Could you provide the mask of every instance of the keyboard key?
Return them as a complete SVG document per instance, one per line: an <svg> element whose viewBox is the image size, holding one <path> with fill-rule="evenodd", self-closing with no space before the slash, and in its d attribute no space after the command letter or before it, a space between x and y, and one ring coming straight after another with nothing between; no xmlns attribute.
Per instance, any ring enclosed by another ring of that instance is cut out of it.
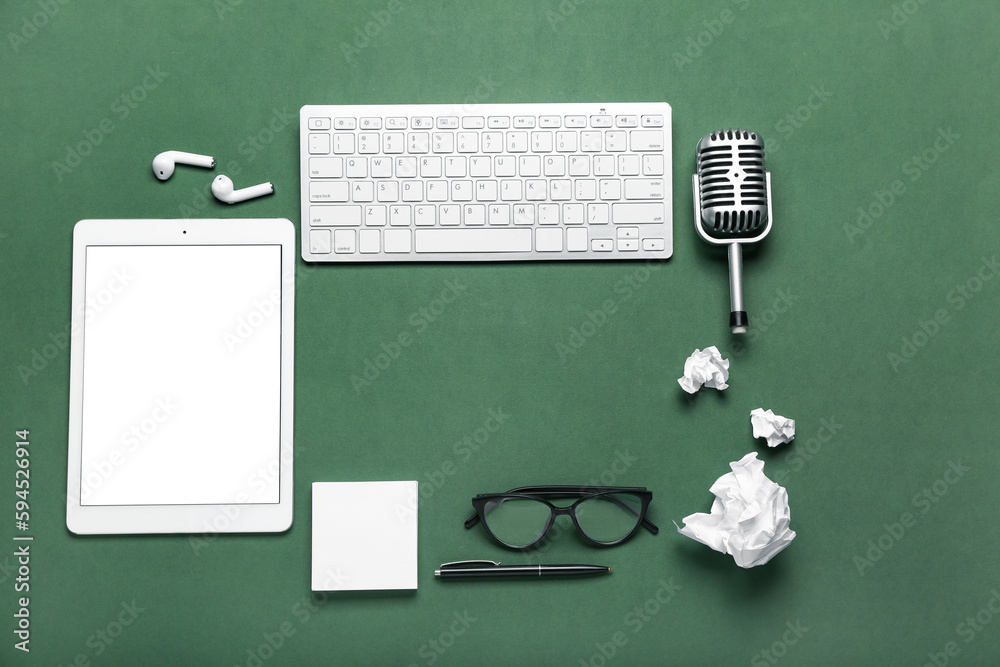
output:
<svg viewBox="0 0 1000 667"><path fill-rule="evenodd" d="M618 227L617 230L617 237L619 240L624 239L639 239L639 227Z"/></svg>
<svg viewBox="0 0 1000 667"><path fill-rule="evenodd" d="M386 225L387 215L387 207L382 205L372 205L364 207L364 222L365 226L372 227L372 226L383 227Z"/></svg>
<svg viewBox="0 0 1000 667"><path fill-rule="evenodd" d="M590 176L590 156L584 155L574 155L569 158L569 167L568 171L570 176Z"/></svg>
<svg viewBox="0 0 1000 667"><path fill-rule="evenodd" d="M405 148L405 135L401 132L387 132L382 135L383 145L383 152L387 154L396 154L403 153Z"/></svg>
<svg viewBox="0 0 1000 667"><path fill-rule="evenodd" d="M550 181L550 199L554 201L569 201L572 197L572 181L568 179L554 179Z"/></svg>
<svg viewBox="0 0 1000 667"><path fill-rule="evenodd" d="M626 136L625 131L616 130L607 132L604 137L605 141L605 149L609 152L620 152L626 150Z"/></svg>
<svg viewBox="0 0 1000 667"><path fill-rule="evenodd" d="M309 130L327 130L331 129L331 119L327 117L319 117L315 118L309 118L307 124Z"/></svg>
<svg viewBox="0 0 1000 667"><path fill-rule="evenodd" d="M612 126L612 119L611 115L601 114L599 115L594 115L590 117L590 126L596 128L608 128Z"/></svg>
<svg viewBox="0 0 1000 667"><path fill-rule="evenodd" d="M603 140L603 135L601 132L593 131L584 131L580 133L580 150L584 152L597 152L602 150Z"/></svg>
<svg viewBox="0 0 1000 667"><path fill-rule="evenodd" d="M621 181L617 179L603 179L599 181L600 193L600 198L603 200L617 200L621 198Z"/></svg>
<svg viewBox="0 0 1000 667"><path fill-rule="evenodd" d="M429 152L430 148L430 140L429 133L425 132L412 132L408 134L408 152L412 154L421 154Z"/></svg>
<svg viewBox="0 0 1000 667"><path fill-rule="evenodd" d="M635 176L640 174L640 160L638 155L630 154L618 155L618 174L622 176Z"/></svg>
<svg viewBox="0 0 1000 667"><path fill-rule="evenodd" d="M614 249L614 241L610 239L593 239L591 243L591 249L596 252L612 252Z"/></svg>
<svg viewBox="0 0 1000 667"><path fill-rule="evenodd" d="M538 120L538 126L542 128L557 128L561 126L561 117L557 115L541 115Z"/></svg>
<svg viewBox="0 0 1000 667"><path fill-rule="evenodd" d="M436 132L432 134L431 142L432 144L432 151L435 153L450 153L454 151L454 141L455 137L454 133L448 132Z"/></svg>
<svg viewBox="0 0 1000 667"><path fill-rule="evenodd" d="M419 202L424 199L423 190L423 181L406 181L401 184L401 199L405 202Z"/></svg>
<svg viewBox="0 0 1000 667"><path fill-rule="evenodd" d="M527 129L534 128L536 122L534 116L514 116L514 127L517 128Z"/></svg>
<svg viewBox="0 0 1000 667"><path fill-rule="evenodd" d="M662 179L648 179L630 178L625 180L625 198L630 200L653 199L663 199L665 191L664 183Z"/></svg>
<svg viewBox="0 0 1000 667"><path fill-rule="evenodd" d="M421 157L419 164L420 172L420 176L424 178L437 178L441 176L442 172L442 158L439 156Z"/></svg>
<svg viewBox="0 0 1000 667"><path fill-rule="evenodd" d="M395 160L395 176L398 178L412 178L417 176L417 158L413 157L397 157Z"/></svg>
<svg viewBox="0 0 1000 667"><path fill-rule="evenodd" d="M587 209L587 222L591 225L605 225L609 223L609 204L597 203L599 204L588 204Z"/></svg>
<svg viewBox="0 0 1000 667"><path fill-rule="evenodd" d="M445 116L443 117L437 117L436 124L437 128L442 129L458 129L460 124L459 117L457 116Z"/></svg>
<svg viewBox="0 0 1000 667"><path fill-rule="evenodd" d="M449 205L442 205L439 210L439 222L441 226L456 226L460 225L461 219L461 215L460 206L453 204Z"/></svg>
<svg viewBox="0 0 1000 667"><path fill-rule="evenodd" d="M343 176L343 158L335 157L314 157L309 159L309 176L312 178L339 178Z"/></svg>
<svg viewBox="0 0 1000 667"><path fill-rule="evenodd" d="M492 253L525 252L531 251L532 230L527 228L516 228L496 229L484 228L482 229L419 229L415 231L416 242L415 247L417 253Z"/></svg>
<svg viewBox="0 0 1000 667"><path fill-rule="evenodd" d="M310 252L314 254L330 254L332 247L331 231L327 229L312 229L309 234L310 244Z"/></svg>
<svg viewBox="0 0 1000 667"><path fill-rule="evenodd" d="M399 130L407 128L407 117L387 117L385 120L385 128L391 130Z"/></svg>
<svg viewBox="0 0 1000 667"><path fill-rule="evenodd" d="M410 127L416 129L426 129L434 127L434 118L427 116L418 116L410 119Z"/></svg>
<svg viewBox="0 0 1000 667"><path fill-rule="evenodd" d="M458 202L471 201L473 196L473 185L471 180L456 180L452 182L452 192L451 199Z"/></svg>
<svg viewBox="0 0 1000 667"><path fill-rule="evenodd" d="M518 157L519 175L523 177L536 177L541 175L541 157L536 155L523 155Z"/></svg>
<svg viewBox="0 0 1000 667"><path fill-rule="evenodd" d="M665 247L665 243L663 238L647 238L642 240L642 249L645 251L663 251Z"/></svg>
<svg viewBox="0 0 1000 667"><path fill-rule="evenodd" d="M576 131L561 131L556 133L556 150L560 152L576 152L578 149L578 137Z"/></svg>
<svg viewBox="0 0 1000 667"><path fill-rule="evenodd" d="M349 178L366 178L368 175L368 162L366 158L349 158L345 160L346 166L346 176Z"/></svg>
<svg viewBox="0 0 1000 667"><path fill-rule="evenodd" d="M478 204L470 204L463 206L463 224L469 227L477 227L484 226L486 221L485 210L485 206Z"/></svg>
<svg viewBox="0 0 1000 667"><path fill-rule="evenodd" d="M409 227L412 219L411 214L411 207L408 205L397 205L389 207L389 225L392 227Z"/></svg>
<svg viewBox="0 0 1000 667"><path fill-rule="evenodd" d="M547 191L548 181L541 179L527 179L525 182L525 199L529 201L537 201L546 199L547 195Z"/></svg>
<svg viewBox="0 0 1000 667"><path fill-rule="evenodd" d="M380 142L380 137L378 133L372 132L358 134L358 152L362 154L375 154L379 152Z"/></svg>
<svg viewBox="0 0 1000 667"><path fill-rule="evenodd" d="M336 226L345 227L349 226L353 227L360 226L361 222L362 207L358 205L318 205L309 207L309 221L311 226L315 227Z"/></svg>
<svg viewBox="0 0 1000 667"><path fill-rule="evenodd" d="M499 153L503 151L503 133L499 132L483 132L481 139L481 150L485 153Z"/></svg>
<svg viewBox="0 0 1000 667"><path fill-rule="evenodd" d="M497 156L494 161L494 175L502 177L508 177L515 176L517 172L515 158L512 156Z"/></svg>
<svg viewBox="0 0 1000 667"><path fill-rule="evenodd" d="M316 181L309 184L310 201L317 202L345 202L349 201L350 188L348 182L338 181Z"/></svg>
<svg viewBox="0 0 1000 667"><path fill-rule="evenodd" d="M548 155L543 160L543 172L545 176L553 177L565 175L566 171L565 164L565 156L559 155Z"/></svg>
<svg viewBox="0 0 1000 667"><path fill-rule="evenodd" d="M569 252L586 252L588 245L588 233L586 228L581 227L571 228L566 230L566 247Z"/></svg>
<svg viewBox="0 0 1000 667"><path fill-rule="evenodd" d="M450 189L449 184L447 180L432 180L427 182L426 194L428 202L443 202L447 201Z"/></svg>
<svg viewBox="0 0 1000 667"><path fill-rule="evenodd" d="M547 203L538 205L538 219L537 221L539 225L557 225L560 221L560 206L556 204Z"/></svg>
<svg viewBox="0 0 1000 667"><path fill-rule="evenodd" d="M535 230L535 249L539 252L560 252L563 248L563 233L561 228L555 227L550 228L539 228Z"/></svg>
<svg viewBox="0 0 1000 667"><path fill-rule="evenodd" d="M566 225L580 225L584 223L584 204L576 203L563 204L563 223Z"/></svg>
<svg viewBox="0 0 1000 667"><path fill-rule="evenodd" d="M608 155L598 155L593 157L593 173L597 176L615 176L615 157Z"/></svg>
<svg viewBox="0 0 1000 667"><path fill-rule="evenodd" d="M466 158L463 156L450 156L445 158L445 176L451 178L462 177L466 176Z"/></svg>
<svg viewBox="0 0 1000 667"><path fill-rule="evenodd" d="M384 249L386 253L407 253L411 252L411 234L409 229L388 229L384 231Z"/></svg>
<svg viewBox="0 0 1000 667"><path fill-rule="evenodd" d="M474 153L479 151L479 134L474 132L459 132L457 135L457 152L462 153Z"/></svg>
<svg viewBox="0 0 1000 667"><path fill-rule="evenodd" d="M382 119L379 117L362 117L359 122L359 128L363 130L377 130L382 129Z"/></svg>
<svg viewBox="0 0 1000 667"><path fill-rule="evenodd" d="M637 116L633 115L618 115L615 119L615 123L617 127L623 127L628 128L637 127L639 120Z"/></svg>
<svg viewBox="0 0 1000 667"><path fill-rule="evenodd" d="M511 221L510 214L510 206L506 204L496 204L488 207L488 224L491 226L505 226L509 225Z"/></svg>
<svg viewBox="0 0 1000 667"><path fill-rule="evenodd" d="M507 151L514 153L523 153L528 151L528 133L521 131L507 131ZM484 146L484 152L488 152L485 148Z"/></svg>
<svg viewBox="0 0 1000 667"><path fill-rule="evenodd" d="M587 127L587 117L583 115L568 115L564 117L565 128L583 128Z"/></svg>
<svg viewBox="0 0 1000 667"><path fill-rule="evenodd" d="M642 156L643 174L649 176L662 176L664 173L664 163L662 154L647 154Z"/></svg>
<svg viewBox="0 0 1000 667"><path fill-rule="evenodd" d="M325 133L318 134L310 134L308 138L308 150L311 155L324 154L330 154L330 135Z"/></svg>
<svg viewBox="0 0 1000 667"><path fill-rule="evenodd" d="M415 226L434 226L436 221L436 206L432 204L421 204L414 207L413 211L414 223Z"/></svg>
<svg viewBox="0 0 1000 667"><path fill-rule="evenodd" d="M485 177L491 175L492 165L492 161L490 157L484 156L476 156L469 159L469 175L475 177Z"/></svg>
<svg viewBox="0 0 1000 667"><path fill-rule="evenodd" d="M515 225L535 225L534 205L530 204L521 204L513 206L513 221Z"/></svg>
<svg viewBox="0 0 1000 667"><path fill-rule="evenodd" d="M338 133L333 135L333 152L336 154L350 154L355 152L355 135L348 133L342 134Z"/></svg>
<svg viewBox="0 0 1000 667"><path fill-rule="evenodd" d="M389 157L372 157L370 163L371 178L387 178L391 177L392 161Z"/></svg>
<svg viewBox="0 0 1000 667"><path fill-rule="evenodd" d="M496 201L498 197L498 182L494 180L480 180L475 183L476 197L476 201L487 202Z"/></svg>
<svg viewBox="0 0 1000 667"><path fill-rule="evenodd" d="M531 133L531 150L534 152L551 152L553 149L553 135L551 132L543 131L535 131Z"/></svg>
<svg viewBox="0 0 1000 667"><path fill-rule="evenodd" d="M374 198L374 183L366 181L362 181L360 182L356 182L351 185L352 191L352 201L360 203L372 202Z"/></svg>
<svg viewBox="0 0 1000 667"><path fill-rule="evenodd" d="M333 124L336 130L352 130L356 129L356 119L352 117L336 117Z"/></svg>
<svg viewBox="0 0 1000 667"><path fill-rule="evenodd" d="M617 247L619 251L633 252L638 250L638 240L630 239L623 240L619 239L617 242Z"/></svg>
<svg viewBox="0 0 1000 667"><path fill-rule="evenodd" d="M510 127L511 121L509 116L492 116L488 118L488 127L492 129L506 129Z"/></svg>
<svg viewBox="0 0 1000 667"><path fill-rule="evenodd" d="M363 254L374 254L380 252L380 232L377 230L370 230L364 229L359 231L359 252Z"/></svg>
<svg viewBox="0 0 1000 667"><path fill-rule="evenodd" d="M630 133L630 149L634 151L662 151L664 147L664 135L662 130L632 130Z"/></svg>
<svg viewBox="0 0 1000 667"><path fill-rule="evenodd" d="M652 115L643 115L641 118L642 127L663 127L664 123L664 119L662 115L650 114Z"/></svg>
<svg viewBox="0 0 1000 667"><path fill-rule="evenodd" d="M355 230L351 229L336 229L334 232L334 252L341 254L355 253Z"/></svg>
<svg viewBox="0 0 1000 667"><path fill-rule="evenodd" d="M485 124L485 119L480 116L467 116L462 118L462 127L466 129L482 129Z"/></svg>
<svg viewBox="0 0 1000 667"><path fill-rule="evenodd" d="M619 203L612 204L612 213L614 224L660 224L664 222L664 205L661 203L639 203L635 204Z"/></svg>
<svg viewBox="0 0 1000 667"><path fill-rule="evenodd" d="M597 181L590 179L579 179L575 182L576 190L576 199L582 201L596 200L597 196Z"/></svg>

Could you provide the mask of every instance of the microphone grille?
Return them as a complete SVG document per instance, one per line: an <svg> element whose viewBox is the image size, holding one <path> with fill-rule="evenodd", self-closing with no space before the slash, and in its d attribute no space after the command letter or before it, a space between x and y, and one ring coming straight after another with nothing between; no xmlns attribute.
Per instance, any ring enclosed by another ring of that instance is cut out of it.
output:
<svg viewBox="0 0 1000 667"><path fill-rule="evenodd" d="M767 191L763 141L756 133L741 129L728 129L711 133L700 140L697 149L697 169L701 199L701 223L706 232L716 237L735 237L755 235L767 224Z"/></svg>

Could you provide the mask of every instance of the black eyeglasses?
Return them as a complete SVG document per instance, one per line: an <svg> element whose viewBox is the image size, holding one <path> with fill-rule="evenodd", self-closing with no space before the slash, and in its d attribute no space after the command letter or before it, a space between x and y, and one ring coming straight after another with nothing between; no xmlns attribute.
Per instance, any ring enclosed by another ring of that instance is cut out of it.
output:
<svg viewBox="0 0 1000 667"><path fill-rule="evenodd" d="M645 517L653 493L642 487L566 486L531 486L512 489L506 493L477 495L471 502L477 512L464 523L467 530L481 520L489 535L509 548L526 549L538 544L545 537L558 515L569 515L579 531L588 541L601 546L617 545L633 536L641 524L655 535L659 529ZM547 499L579 498L569 507L557 507Z"/></svg>

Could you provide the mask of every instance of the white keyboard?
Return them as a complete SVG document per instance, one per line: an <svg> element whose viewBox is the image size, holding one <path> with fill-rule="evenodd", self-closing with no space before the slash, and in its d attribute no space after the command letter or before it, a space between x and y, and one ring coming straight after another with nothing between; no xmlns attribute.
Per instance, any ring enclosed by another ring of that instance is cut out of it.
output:
<svg viewBox="0 0 1000 667"><path fill-rule="evenodd" d="M300 156L303 260L311 262L374 262L646 259L672 256L671 108L667 103L555 104L417 105L306 105L300 111Z"/></svg>

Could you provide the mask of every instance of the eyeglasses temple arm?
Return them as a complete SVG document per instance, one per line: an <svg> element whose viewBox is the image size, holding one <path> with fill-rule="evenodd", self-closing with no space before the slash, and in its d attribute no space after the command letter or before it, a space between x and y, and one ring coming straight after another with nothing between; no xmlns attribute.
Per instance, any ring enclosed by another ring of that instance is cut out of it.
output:
<svg viewBox="0 0 1000 667"><path fill-rule="evenodd" d="M472 528L479 520L478 512L471 516L464 524L466 529Z"/></svg>

